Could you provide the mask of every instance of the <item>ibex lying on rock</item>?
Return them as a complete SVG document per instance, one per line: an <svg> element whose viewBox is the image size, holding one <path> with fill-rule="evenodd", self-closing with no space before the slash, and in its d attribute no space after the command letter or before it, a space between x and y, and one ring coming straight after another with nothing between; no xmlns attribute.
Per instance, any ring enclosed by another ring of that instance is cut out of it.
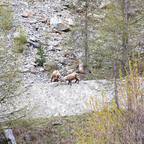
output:
<svg viewBox="0 0 144 144"><path fill-rule="evenodd" d="M58 82L60 80L60 76L61 76L59 71L58 70L54 70L56 71L53 71L51 79L51 82Z"/></svg>
<svg viewBox="0 0 144 144"><path fill-rule="evenodd" d="M76 80L75 83L78 82L79 84L79 74L74 72L75 73L70 74L66 76L62 79L61 78L61 82L65 82L68 81L68 85L69 83L71 87L72 85L72 80Z"/></svg>

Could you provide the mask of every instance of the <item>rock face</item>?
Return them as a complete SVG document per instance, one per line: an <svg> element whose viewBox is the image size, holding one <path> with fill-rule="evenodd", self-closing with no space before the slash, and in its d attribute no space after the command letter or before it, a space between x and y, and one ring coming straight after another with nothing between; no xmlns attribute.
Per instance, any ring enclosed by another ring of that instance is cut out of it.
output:
<svg viewBox="0 0 144 144"><path fill-rule="evenodd" d="M65 37L74 25L74 20L73 22L74 17L72 13L70 11L69 6L73 3L70 1L57 0L41 1L30 1L20 0L22 1L16 0L6 0L7 3L13 8L14 12L13 11L14 17L14 27L11 32L9 37L9 41L11 42L7 42L13 44L13 38L17 37L20 35L18 31L17 33L17 28L20 27L22 28L27 39L27 50L26 50L21 54L19 58L21 62L29 64L34 63L35 63L35 61L38 57L38 55L36 51L42 46L43 48L46 61L45 65L49 65L47 62L52 59L59 67L59 71L61 68L63 71L63 64L67 64L65 60L65 56L61 54L63 51L64 47L62 43ZM24 81L30 79L32 79L34 73L36 74L36 75L35 79L39 79L43 80L42 76L46 77L45 72L46 71L40 71L39 72L40 68L37 68L38 73L32 72L34 71L23 68L24 76ZM69 65L73 64L73 60L69 60ZM48 71L52 69L51 68L47 68L43 68Z"/></svg>
<svg viewBox="0 0 144 144"><path fill-rule="evenodd" d="M65 83L49 83L51 71L57 69L61 72L62 76L64 76L77 70L77 65L74 67L70 67L74 61L78 56L73 55L75 57L70 59L70 55L64 48L62 44L63 38L68 37L68 33L74 25L73 19L73 15L70 11L69 7L71 6L72 2L71 0L53 0L41 1L37 0L33 1L17 0L6 0L12 7L14 11L14 15L15 19L14 26L9 37L8 43L13 43L13 37L18 36L17 29L18 26L22 27L27 38L27 45L28 49L24 50L24 52L19 55L19 59L23 66L21 70L23 74L21 79L23 80L23 87L24 91L22 96L17 97L13 102L15 106L15 110L13 107L3 104L3 108L0 104L0 112L5 113L10 112L14 110L17 111L27 105L25 113L28 119L29 118L48 117L57 116L74 115L83 113L85 111L89 111L90 109L89 103L90 97L94 96L96 99L101 100L101 91L103 87L95 81L80 81L80 84L74 84L71 86ZM39 58L37 53L40 45L43 45L43 49L46 60L43 67L38 67L35 63L35 59ZM84 74L83 68L83 64L79 64L79 71ZM77 3L77 0L74 0L72 4ZM108 99L111 99L112 95L109 95ZM2 118L0 121L4 121Z"/></svg>
<svg viewBox="0 0 144 144"><path fill-rule="evenodd" d="M16 109L21 109L19 108L26 106L24 105L28 105L27 112L26 110L27 116L26 118L33 118L46 117L59 116L74 115L81 114L85 112L88 112L91 108L90 103L90 99L92 96L93 98L99 101L103 101L102 100L101 90L104 90L104 94L103 92L105 98L107 97L108 101L110 101L112 97L113 99L112 92L113 91L107 91L103 85L109 86L105 80L100 81L96 81L93 80L89 81L80 81L79 84L75 83L71 84L73 85L71 86L66 83L56 82L48 83L50 82L42 83L44 82L38 83L32 83L30 87L26 87L23 96L17 97Z"/></svg>

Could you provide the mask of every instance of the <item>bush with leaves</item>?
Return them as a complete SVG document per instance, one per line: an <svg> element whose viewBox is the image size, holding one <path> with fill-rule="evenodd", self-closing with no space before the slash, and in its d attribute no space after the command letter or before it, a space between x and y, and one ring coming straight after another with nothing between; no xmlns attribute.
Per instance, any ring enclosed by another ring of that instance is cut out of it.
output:
<svg viewBox="0 0 144 144"><path fill-rule="evenodd" d="M16 45L13 47L14 51L17 52L22 53L26 48L27 39L25 34L22 28L19 27L17 31L17 36L14 37L14 41Z"/></svg>
<svg viewBox="0 0 144 144"><path fill-rule="evenodd" d="M11 29L13 24L14 19L13 16L13 11L11 7L9 5L1 4L0 7L0 27L1 31L6 31Z"/></svg>
<svg viewBox="0 0 144 144"><path fill-rule="evenodd" d="M46 61L43 48L42 45L38 48L38 53L36 54L40 56L40 58L37 58L35 62L39 65L37 66L43 66L43 65Z"/></svg>
<svg viewBox="0 0 144 144"><path fill-rule="evenodd" d="M100 108L98 102L93 100L93 97L91 100L92 112L87 116L87 120L84 124L83 127L78 127L78 130L75 132L77 136L77 140L79 143L96 144L100 144L104 143L113 144L115 143L120 144L143 144L144 142L144 110L143 99L144 95L143 86L143 79L139 74L139 58L137 59L133 59L133 62L129 61L129 74L128 71L126 77L122 77L122 75L120 72L120 80L118 83L118 94L120 103L119 104L119 109L113 100L112 101L112 105L110 105L105 101L103 96L103 102L101 103L103 107Z"/></svg>

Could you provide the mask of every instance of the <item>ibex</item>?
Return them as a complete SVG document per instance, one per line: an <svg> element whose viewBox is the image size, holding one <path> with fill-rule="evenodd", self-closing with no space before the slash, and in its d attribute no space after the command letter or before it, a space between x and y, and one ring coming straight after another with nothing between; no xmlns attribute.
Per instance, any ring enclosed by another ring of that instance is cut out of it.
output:
<svg viewBox="0 0 144 144"><path fill-rule="evenodd" d="M58 70L54 70L56 71L53 71L51 79L51 82L58 82L60 80L60 76L61 76L59 71Z"/></svg>
<svg viewBox="0 0 144 144"><path fill-rule="evenodd" d="M73 72L73 73L66 76L62 79L61 78L61 82L65 82L68 81L68 85L69 83L71 87L72 85L72 80L76 80L75 83L78 82L79 84L79 74L75 72Z"/></svg>

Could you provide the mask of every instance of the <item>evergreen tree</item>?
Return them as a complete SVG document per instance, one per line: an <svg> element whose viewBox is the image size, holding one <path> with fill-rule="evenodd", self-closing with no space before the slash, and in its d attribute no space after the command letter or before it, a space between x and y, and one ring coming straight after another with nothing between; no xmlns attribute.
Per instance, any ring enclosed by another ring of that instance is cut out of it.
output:
<svg viewBox="0 0 144 144"><path fill-rule="evenodd" d="M71 33L69 40L71 48L71 52L76 54L77 55L78 55L77 59L81 59L81 61L83 61L85 68L86 69L88 70L89 64L88 65L89 61L90 51L91 47L90 42L91 44L91 38L93 34L93 32L92 28L94 23L93 24L93 19L91 19L91 13L95 8L95 4L96 0L78 0L77 3L73 9L73 12L76 16L75 22L76 24L74 28Z"/></svg>

